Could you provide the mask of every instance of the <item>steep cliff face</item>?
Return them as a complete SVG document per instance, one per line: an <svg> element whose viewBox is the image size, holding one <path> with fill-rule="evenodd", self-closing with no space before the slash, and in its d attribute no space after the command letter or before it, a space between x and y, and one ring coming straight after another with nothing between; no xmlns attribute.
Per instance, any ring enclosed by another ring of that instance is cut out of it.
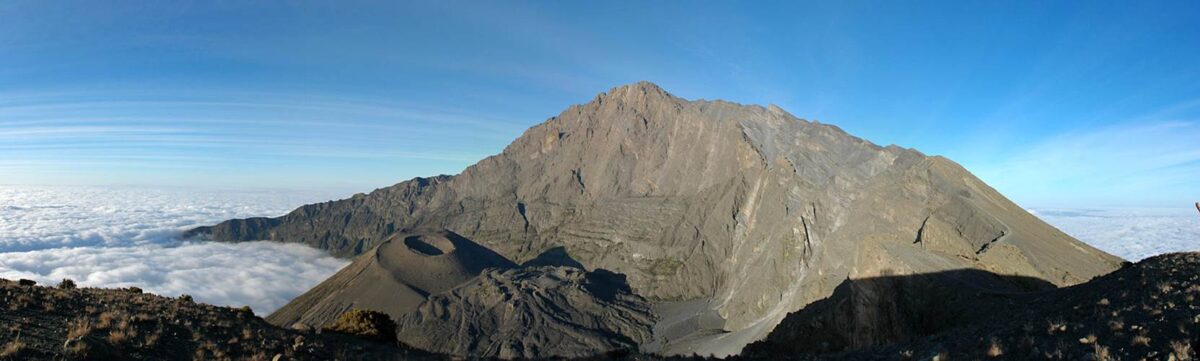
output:
<svg viewBox="0 0 1200 361"><path fill-rule="evenodd" d="M189 232L223 242L263 239L310 244L344 257L368 251L395 233L413 229L450 229L520 263L557 246L588 268L604 268L627 275L634 292L660 304L688 304L694 330L674 332L654 342L662 352L736 353L743 345L765 336L787 313L830 295L841 281L890 273L919 273L958 269L983 269L1000 274L1028 276L1063 285L1079 283L1117 268L1120 260L1077 241L1032 216L950 160L894 146L882 147L849 135L834 126L799 119L776 107L749 106L720 101L689 101L672 96L653 84L644 82L615 88L529 129L501 153L483 160L458 175L415 179L346 200L305 206L281 218L231 221Z"/></svg>

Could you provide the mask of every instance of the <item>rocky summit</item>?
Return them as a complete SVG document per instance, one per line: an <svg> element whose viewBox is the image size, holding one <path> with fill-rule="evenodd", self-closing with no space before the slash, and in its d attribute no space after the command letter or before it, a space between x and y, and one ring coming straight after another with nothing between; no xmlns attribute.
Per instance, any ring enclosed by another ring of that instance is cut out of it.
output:
<svg viewBox="0 0 1200 361"><path fill-rule="evenodd" d="M449 230L514 263L525 263L554 250L588 270L606 270L623 276L630 292L651 305L653 316L603 311L595 317L622 317L592 324L619 328L653 320L650 336L629 337L644 351L665 354L737 354L746 344L766 338L787 315L833 295L849 280L973 270L1012 277L965 277L966 283L981 278L990 290L1074 285L1118 268L1121 260L1082 243L1039 220L948 159L892 145L883 147L850 135L835 126L799 119L779 108L714 101L681 99L648 82L614 88L531 128L501 152L465 169L458 175L414 179L344 200L304 206L282 217L233 220L189 231L188 235L229 242L259 240L304 243L343 257L392 253L399 236L421 230ZM429 303L450 298L487 298L465 292L491 289L526 277L491 262L497 272L462 266L381 261L395 255L356 260L347 270L364 270L380 280L374 289L323 289L319 294L392 313L407 327L435 327L410 312L437 308ZM333 312L313 308L306 294L271 319L282 322L332 317ZM446 284L422 286L410 281L429 268L448 273ZM484 338L483 333L451 332L456 341L467 342ZM914 322L897 322L881 333L904 334ZM395 297L384 304L356 301L369 292L374 297ZM879 300L905 287L873 287ZM524 344L521 349L537 349L560 338L546 334L542 345ZM575 322L545 332L570 332ZM539 301L553 305L558 299L542 297ZM569 270L559 278L573 279Z"/></svg>

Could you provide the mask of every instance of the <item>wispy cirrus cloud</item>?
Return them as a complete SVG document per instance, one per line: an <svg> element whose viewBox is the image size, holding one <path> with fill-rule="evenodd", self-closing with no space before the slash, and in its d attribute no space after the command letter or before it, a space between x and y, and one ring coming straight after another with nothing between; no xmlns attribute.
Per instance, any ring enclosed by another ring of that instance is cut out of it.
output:
<svg viewBox="0 0 1200 361"><path fill-rule="evenodd" d="M976 165L973 169L984 179L1005 193L1018 194L1028 202L1051 205L1082 205L1093 204L1181 206L1189 205L1200 196L1200 156L1200 123L1193 121L1138 121L1076 131L1050 137L1026 149L1015 151L995 163Z"/></svg>
<svg viewBox="0 0 1200 361"><path fill-rule="evenodd" d="M301 179L312 186L356 182L363 188L390 184L396 180L436 174L451 174L503 148L522 129L502 120L467 111L369 98L355 99L333 96L225 91L168 90L159 93L82 91L71 93L5 93L0 104L0 164L10 176L4 181L25 184L61 184L66 178L92 184L109 182L130 183L169 181L183 177L199 181L221 164L225 169L258 169L254 180L223 171L223 178L209 178L208 182L231 182L244 185L275 177L277 184L298 185ZM149 174L151 168L169 169L169 173ZM338 174L370 175L349 180ZM126 172L133 167L144 171Z"/></svg>

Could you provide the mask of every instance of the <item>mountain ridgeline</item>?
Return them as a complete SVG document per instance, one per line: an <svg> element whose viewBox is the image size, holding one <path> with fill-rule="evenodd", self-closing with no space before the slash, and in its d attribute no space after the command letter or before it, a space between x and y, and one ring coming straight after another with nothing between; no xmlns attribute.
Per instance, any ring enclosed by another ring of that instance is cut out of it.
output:
<svg viewBox="0 0 1200 361"><path fill-rule="evenodd" d="M747 344L764 338L790 313L830 296L845 280L972 269L1060 286L1077 284L1120 267L1121 260L1082 243L1039 220L948 159L896 146L881 147L826 124L799 119L779 108L677 98L651 83L641 82L613 89L531 128L500 153L471 166L458 175L414 179L348 199L304 206L282 217L233 220L189 231L188 235L230 242L258 240L303 243L345 258L366 254L395 236L426 230L449 230L519 265L557 249L587 270L604 270L623 275L630 291L653 305L654 318L636 314L640 325L653 319L652 334L636 338L643 351L671 354L736 354ZM438 295L424 294L404 302L431 302ZM466 281L456 277L441 295ZM470 286L476 288L509 281L495 280ZM468 300L462 288L453 296Z"/></svg>

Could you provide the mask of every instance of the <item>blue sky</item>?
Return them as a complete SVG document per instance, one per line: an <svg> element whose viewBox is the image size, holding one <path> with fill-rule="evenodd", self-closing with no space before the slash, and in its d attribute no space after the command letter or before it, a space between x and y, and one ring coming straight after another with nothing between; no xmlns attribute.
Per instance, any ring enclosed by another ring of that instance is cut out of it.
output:
<svg viewBox="0 0 1200 361"><path fill-rule="evenodd" d="M747 2L196 2L86 2L0 1L0 184L95 184L370 189L412 177L455 172L497 151L527 128L616 85L647 79L682 97L780 105L799 117L831 123L879 144L896 144L952 158L1024 206L1186 206L1200 195L1200 2L1089 2L1085 8L1066 2Z"/></svg>

